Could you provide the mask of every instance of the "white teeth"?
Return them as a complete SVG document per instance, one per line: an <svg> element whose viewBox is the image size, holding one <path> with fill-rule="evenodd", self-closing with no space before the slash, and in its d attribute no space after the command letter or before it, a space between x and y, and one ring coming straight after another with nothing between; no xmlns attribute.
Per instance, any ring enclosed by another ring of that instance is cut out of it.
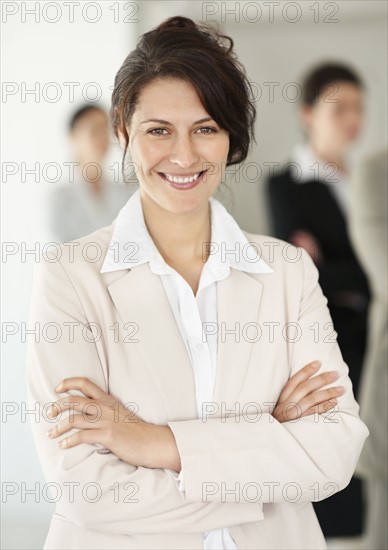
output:
<svg viewBox="0 0 388 550"><path fill-rule="evenodd" d="M172 176L168 174L164 174L165 177L170 181L175 183L179 183L183 184L192 182L196 180L198 178L201 173L202 172L200 172L191 177L187 177L181 178L183 177L178 177Z"/></svg>

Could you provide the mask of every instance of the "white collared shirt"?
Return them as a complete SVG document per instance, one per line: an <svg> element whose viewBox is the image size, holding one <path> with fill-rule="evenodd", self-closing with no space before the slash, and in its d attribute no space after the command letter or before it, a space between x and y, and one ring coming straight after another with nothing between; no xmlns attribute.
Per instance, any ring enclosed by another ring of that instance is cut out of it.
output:
<svg viewBox="0 0 388 550"><path fill-rule="evenodd" d="M133 268L149 261L151 272L160 275L168 299L191 361L195 382L198 419L202 417L202 403L212 401L216 376L217 356L217 334L202 334L206 323L217 323L217 289L216 282L229 277L231 267L253 273L270 273L274 270L258 256L257 249L251 245L235 220L217 199L210 197L211 215L211 243L210 254L201 272L198 290L195 297L191 287L183 277L165 262L155 245L145 224L140 193L138 188L117 216L109 248L100 272L103 273L122 269ZM204 532L204 550L238 550L227 528ZM184 491L183 470L179 473L168 470L171 475L179 481L179 490ZM127 263L129 251L131 261Z"/></svg>
<svg viewBox="0 0 388 550"><path fill-rule="evenodd" d="M319 159L311 147L308 143L296 145L293 150L291 159L297 166L291 165L291 169L297 182L302 183L313 180L319 181L329 186L346 219L348 215L350 186L349 177L343 172L338 170L334 163L325 162ZM346 160L348 173L350 168L350 155Z"/></svg>

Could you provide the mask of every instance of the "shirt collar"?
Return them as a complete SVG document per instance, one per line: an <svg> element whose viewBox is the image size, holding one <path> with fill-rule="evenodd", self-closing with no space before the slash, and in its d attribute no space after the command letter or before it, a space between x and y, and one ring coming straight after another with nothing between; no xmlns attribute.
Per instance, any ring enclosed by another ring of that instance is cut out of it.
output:
<svg viewBox="0 0 388 550"><path fill-rule="evenodd" d="M146 262L150 262L150 266L153 272L163 274L172 272L172 268L166 263L157 248L149 233L145 223L139 187L131 196L122 208L115 220L111 240L100 272L103 273L136 267ZM210 197L211 217L211 243L204 243L204 252L206 252L206 246L210 246L210 253L207 263L208 267L219 276L228 275L230 267L252 273L270 273L274 271L261 257L255 246L250 243L237 223L222 204L215 197Z"/></svg>

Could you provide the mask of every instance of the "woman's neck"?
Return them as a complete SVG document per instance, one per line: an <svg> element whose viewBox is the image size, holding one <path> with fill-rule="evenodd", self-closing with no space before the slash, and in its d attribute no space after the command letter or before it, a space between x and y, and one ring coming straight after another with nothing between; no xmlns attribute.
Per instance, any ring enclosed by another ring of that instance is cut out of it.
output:
<svg viewBox="0 0 388 550"><path fill-rule="evenodd" d="M201 209L185 214L175 214L165 210L140 189L141 198L145 222L148 230L155 244L165 261L171 264L191 262L200 260L206 262L208 247L204 244L210 242L211 236L211 213L209 200Z"/></svg>

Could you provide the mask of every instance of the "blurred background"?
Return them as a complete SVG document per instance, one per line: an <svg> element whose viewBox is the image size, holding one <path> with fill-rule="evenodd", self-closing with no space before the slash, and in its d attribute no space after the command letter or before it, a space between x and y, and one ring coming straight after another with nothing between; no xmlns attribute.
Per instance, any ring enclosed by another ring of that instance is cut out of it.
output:
<svg viewBox="0 0 388 550"><path fill-rule="evenodd" d="M300 85L308 69L329 61L351 66L364 82L364 125L349 149L349 158L354 165L387 146L387 1L285 2L101 1L2 2L2 224L3 278L2 307L3 327L2 380L2 548L37 549L43 546L54 504L49 502L42 490L44 482L33 444L29 423L32 416L26 410L25 370L26 332L33 266L47 242L61 242L57 221L65 221L72 199L63 189L78 176L72 177L72 162L103 161L105 168L104 181L92 177L95 194L80 196L77 204L85 203L85 214L107 225L132 191L122 185L120 173L121 153L102 114L108 111L114 78L125 57L135 47L138 37L172 15L185 15L199 22L212 22L233 38L237 54L257 92L256 144L252 144L250 155L240 170L232 167L226 172L229 190L222 199L241 227L252 233L278 234L268 201L267 186L270 166L280 166L289 159L295 145L303 142L305 135L298 114ZM369 548L360 533L328 533L333 548ZM86 103L96 107L73 122L78 133L68 133L73 114ZM95 201L100 185L108 183L114 190L105 201ZM91 140L99 141L100 157L85 150L88 132ZM355 227L354 247L356 251L363 234ZM80 222L79 233L83 232L82 215L74 211ZM63 233L63 241L80 236ZM363 179L363 189L372 182Z"/></svg>

